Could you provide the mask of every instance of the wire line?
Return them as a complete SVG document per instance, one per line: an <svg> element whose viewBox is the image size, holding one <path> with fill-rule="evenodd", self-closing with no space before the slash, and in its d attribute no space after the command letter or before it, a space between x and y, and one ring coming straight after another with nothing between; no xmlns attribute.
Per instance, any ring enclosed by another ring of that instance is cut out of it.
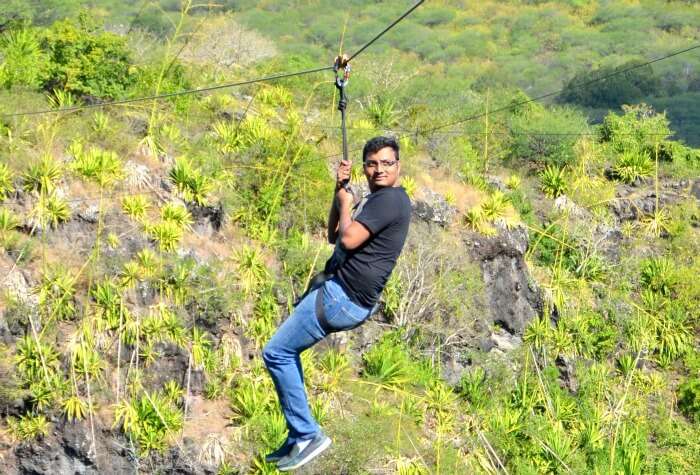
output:
<svg viewBox="0 0 700 475"><path fill-rule="evenodd" d="M316 73L326 71L333 70L333 66L325 66L294 72L276 74L254 79L199 88L196 88L173 92L148 96L96 103L92 104L82 105L59 109L47 109L32 111L24 111L0 114L0 117L5 117L10 118L15 117L72 112L89 109L128 104L145 101L164 99L186 95L194 94L264 82ZM376 41L400 22L422 4L425 0L421 0L403 14L354 53L350 57L348 61L353 59L363 52Z"/></svg>
<svg viewBox="0 0 700 475"><path fill-rule="evenodd" d="M428 129L430 131L434 131L480 118L490 114L511 110L526 104L540 101L543 99L555 96L562 93L567 89L563 88L526 100L517 102L501 108L469 116L465 118L450 122ZM655 59L613 72L604 76L579 83L572 86L572 88L576 89L585 87L595 83L603 81L618 75L627 73L634 70L695 50L700 48L700 44L692 46Z"/></svg>
<svg viewBox="0 0 700 475"><path fill-rule="evenodd" d="M117 105L121 105L145 101L162 99L229 88L286 78L310 74L323 71L332 70L332 66L304 70L296 72L276 74L255 79L241 81L199 88L191 89L156 95L119 100L107 102L103 102L60 109L49 109L1 114L0 117L12 117L38 115L53 113L73 112L85 109L89 109Z"/></svg>

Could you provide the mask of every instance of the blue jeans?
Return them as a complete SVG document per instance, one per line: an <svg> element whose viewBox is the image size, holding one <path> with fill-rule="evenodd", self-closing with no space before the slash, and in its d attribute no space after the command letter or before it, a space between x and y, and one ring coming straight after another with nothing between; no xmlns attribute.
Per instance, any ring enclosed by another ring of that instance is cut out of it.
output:
<svg viewBox="0 0 700 475"><path fill-rule="evenodd" d="M300 354L321 340L327 335L320 325L315 312L315 301L318 292L323 292L323 306L327 322L333 332L347 330L361 325L372 314L371 309L357 305L350 300L338 280L334 278L325 282L322 286L308 294L297 306L292 313L281 325L264 348L261 354L275 386L283 413L287 423L288 432L287 445L299 441L313 438L320 428L311 413L304 386L304 378Z"/></svg>

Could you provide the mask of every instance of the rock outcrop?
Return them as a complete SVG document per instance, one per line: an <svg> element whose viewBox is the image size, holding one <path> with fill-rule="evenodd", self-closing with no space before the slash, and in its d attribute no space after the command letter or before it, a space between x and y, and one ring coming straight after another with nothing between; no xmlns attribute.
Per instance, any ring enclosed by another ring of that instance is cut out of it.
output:
<svg viewBox="0 0 700 475"><path fill-rule="evenodd" d="M531 319L543 311L543 300L540 290L530 276L525 263L524 256L528 246L528 234L524 227L517 227L511 230L502 230L496 237L488 237L475 233L470 233L465 236L465 242L475 260L479 262L481 266L490 315L490 321L493 325L501 327L511 334L520 336Z"/></svg>

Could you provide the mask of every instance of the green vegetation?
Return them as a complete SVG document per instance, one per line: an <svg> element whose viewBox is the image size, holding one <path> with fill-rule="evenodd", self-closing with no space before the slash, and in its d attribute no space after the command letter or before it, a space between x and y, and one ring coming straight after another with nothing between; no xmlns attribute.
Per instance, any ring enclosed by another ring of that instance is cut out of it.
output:
<svg viewBox="0 0 700 475"><path fill-rule="evenodd" d="M698 315L700 311L698 203L689 191L700 172L693 108L698 102L697 56L687 55L581 88L582 84L679 48L697 36L698 5L653 0L642 4L611 2L429 2L356 60L354 67L348 132L353 150L372 134L399 134L404 188L416 203L439 193L461 227L416 225L382 297L380 330L304 352L302 360L312 411L336 442L314 469L319 473L625 473L696 473L700 461ZM84 421L91 437L105 424L124 435L145 467L185 437L193 438L201 459L227 473L275 473L262 457L281 443L287 427L258 354L331 251L324 237L340 137L330 78L319 75L93 110L0 119L0 255L5 271L1 292L0 403L13 415L0 418L0 429L17 442L52 437L55 420ZM327 64L327 51L338 51L344 21L336 3L224 1L217 9L176 2L105 2L30 2L11 0L0 7L0 113L55 108L176 91ZM494 250L492 236L528 232L524 266L543 300L514 350L484 352L479 345L504 331L493 327L481 264L463 248L466 241ZM407 7L403 1L354 4L343 39L344 51L361 44ZM658 197L625 218L614 206L627 193ZM212 30L217 24L237 33L251 51L243 51ZM554 106L530 99L563 86ZM207 57L214 40L226 50L226 62ZM362 184L362 170L355 163L352 184ZM212 426L217 432L203 437L196 428ZM471 117L444 130L433 127Z"/></svg>

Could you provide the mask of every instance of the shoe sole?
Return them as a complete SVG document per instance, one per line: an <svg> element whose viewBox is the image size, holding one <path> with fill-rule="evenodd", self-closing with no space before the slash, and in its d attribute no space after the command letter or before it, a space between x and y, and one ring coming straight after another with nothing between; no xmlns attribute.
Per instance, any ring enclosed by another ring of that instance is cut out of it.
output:
<svg viewBox="0 0 700 475"><path fill-rule="evenodd" d="M276 467L280 471L289 471L294 470L306 464L312 460L325 450L331 445L331 438L326 438L321 445L320 445L309 454L303 459L298 462L294 465L290 466Z"/></svg>

